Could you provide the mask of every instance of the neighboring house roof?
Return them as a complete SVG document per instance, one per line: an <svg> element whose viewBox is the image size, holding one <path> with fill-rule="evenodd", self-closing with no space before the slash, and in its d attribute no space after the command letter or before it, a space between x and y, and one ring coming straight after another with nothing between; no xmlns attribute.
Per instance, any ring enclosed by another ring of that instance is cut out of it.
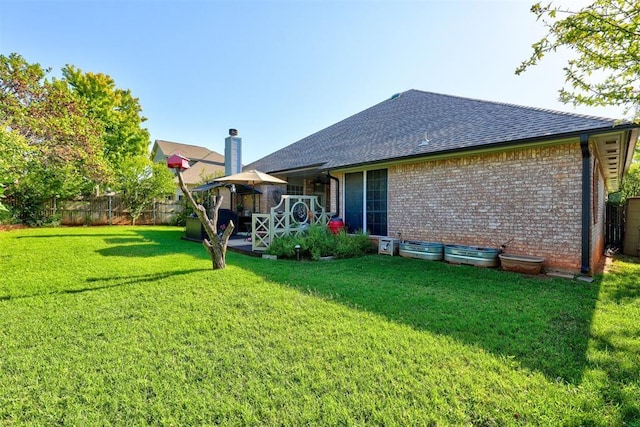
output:
<svg viewBox="0 0 640 427"><path fill-rule="evenodd" d="M189 159L190 168L185 170L182 175L186 184L191 185L199 184L205 179L214 176L220 176L224 175L225 169L225 160L224 156L216 152L203 147L162 140L156 140L152 152L153 161L157 162L165 159L169 156L177 153Z"/></svg>
<svg viewBox="0 0 640 427"><path fill-rule="evenodd" d="M313 167L326 170L399 159L432 155L471 149L483 149L508 143L555 139L565 136L573 136L586 131L610 131L617 121L610 119L473 99L414 90L408 90L294 143L246 166L245 169L256 169L270 173L290 171Z"/></svg>
<svg viewBox="0 0 640 427"><path fill-rule="evenodd" d="M183 172L183 178L187 184L198 184L212 177L219 177L224 175L225 172L224 157L221 162L213 162L206 159L201 160L191 165L191 167Z"/></svg>
<svg viewBox="0 0 640 427"><path fill-rule="evenodd" d="M224 164L224 158L223 156L204 147L161 140L156 140L154 146L154 155L156 150L159 149L165 157L167 157L173 154L178 153L192 161L196 161L207 157L214 153L221 157Z"/></svg>

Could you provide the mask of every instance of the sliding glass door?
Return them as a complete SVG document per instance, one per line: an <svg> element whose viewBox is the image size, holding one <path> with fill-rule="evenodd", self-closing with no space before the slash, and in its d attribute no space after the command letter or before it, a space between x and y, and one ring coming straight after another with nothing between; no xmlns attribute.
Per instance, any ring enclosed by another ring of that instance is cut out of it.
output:
<svg viewBox="0 0 640 427"><path fill-rule="evenodd" d="M386 169L351 173L345 174L345 220L348 231L353 232L359 230L365 230L374 235L387 236L387 204L388 182Z"/></svg>
<svg viewBox="0 0 640 427"><path fill-rule="evenodd" d="M352 233L363 229L364 198L363 197L364 192L363 179L363 172L345 174L345 221L348 232Z"/></svg>

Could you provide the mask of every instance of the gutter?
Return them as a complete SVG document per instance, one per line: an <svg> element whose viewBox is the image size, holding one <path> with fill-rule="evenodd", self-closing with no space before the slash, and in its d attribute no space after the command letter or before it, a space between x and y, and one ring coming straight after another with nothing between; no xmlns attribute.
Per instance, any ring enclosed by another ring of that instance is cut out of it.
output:
<svg viewBox="0 0 640 427"><path fill-rule="evenodd" d="M582 222L581 236L582 242L581 273L588 274L591 269L590 263L591 255L591 177L591 154L589 150L589 134L582 134L580 137L580 144L582 155L582 210L581 208Z"/></svg>

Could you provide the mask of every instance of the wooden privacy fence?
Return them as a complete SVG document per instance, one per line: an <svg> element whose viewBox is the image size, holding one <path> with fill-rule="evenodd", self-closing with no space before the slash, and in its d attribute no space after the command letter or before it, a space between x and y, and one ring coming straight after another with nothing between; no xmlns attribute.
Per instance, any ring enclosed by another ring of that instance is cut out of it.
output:
<svg viewBox="0 0 640 427"><path fill-rule="evenodd" d="M111 197L101 196L78 200L50 200L46 208L51 215L59 215L61 225L97 225L118 224L131 224L132 220L120 197L116 195ZM183 209L182 203L174 201L155 201L136 221L136 225L146 225L173 224L175 218Z"/></svg>

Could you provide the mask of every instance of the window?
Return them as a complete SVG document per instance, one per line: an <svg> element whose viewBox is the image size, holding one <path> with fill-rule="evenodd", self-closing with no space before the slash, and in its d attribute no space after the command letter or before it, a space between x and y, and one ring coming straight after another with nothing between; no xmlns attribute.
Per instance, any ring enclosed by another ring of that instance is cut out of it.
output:
<svg viewBox="0 0 640 427"><path fill-rule="evenodd" d="M366 219L367 229L371 234L385 236L387 235L387 169L381 169L383 170L368 171L366 175Z"/></svg>
<svg viewBox="0 0 640 427"><path fill-rule="evenodd" d="M297 179L291 178L288 180L287 189L287 193L285 194L292 195L304 195L304 181L301 179Z"/></svg>
<svg viewBox="0 0 640 427"><path fill-rule="evenodd" d="M387 236L387 169L381 169L379 170L351 173L345 174L345 221L349 232L353 232L364 229L373 235Z"/></svg>

